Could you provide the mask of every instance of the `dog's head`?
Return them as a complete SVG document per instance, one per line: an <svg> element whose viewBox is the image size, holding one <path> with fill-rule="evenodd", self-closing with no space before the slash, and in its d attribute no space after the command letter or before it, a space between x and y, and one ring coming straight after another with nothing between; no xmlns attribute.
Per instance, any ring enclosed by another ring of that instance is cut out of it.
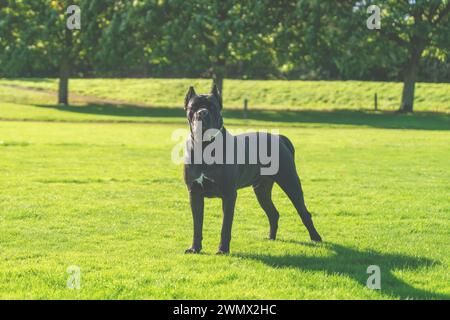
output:
<svg viewBox="0 0 450 320"><path fill-rule="evenodd" d="M197 95L193 87L190 87L185 98L185 109L192 134L200 134L203 136L207 130L211 137L204 137L204 139L209 140L223 128L223 119L221 114L222 108L222 99L219 91L216 85L214 84L210 94Z"/></svg>

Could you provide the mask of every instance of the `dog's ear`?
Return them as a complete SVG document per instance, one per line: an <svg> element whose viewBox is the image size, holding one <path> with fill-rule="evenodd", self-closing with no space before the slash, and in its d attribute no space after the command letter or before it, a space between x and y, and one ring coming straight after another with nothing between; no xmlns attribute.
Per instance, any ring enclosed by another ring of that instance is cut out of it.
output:
<svg viewBox="0 0 450 320"><path fill-rule="evenodd" d="M222 98L218 88L216 84L214 83L212 88L211 93L219 102L220 106L220 109L222 109Z"/></svg>
<svg viewBox="0 0 450 320"><path fill-rule="evenodd" d="M196 96L196 93L193 86L190 86L190 87L186 95L185 100L185 106L184 104L185 109L186 109L190 100L195 96Z"/></svg>

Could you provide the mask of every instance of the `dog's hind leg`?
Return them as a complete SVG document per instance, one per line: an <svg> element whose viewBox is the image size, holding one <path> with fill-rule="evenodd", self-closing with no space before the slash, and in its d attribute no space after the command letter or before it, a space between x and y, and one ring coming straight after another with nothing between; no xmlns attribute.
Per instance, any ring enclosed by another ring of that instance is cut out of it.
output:
<svg viewBox="0 0 450 320"><path fill-rule="evenodd" d="M269 238L275 241L278 227L279 214L272 200L272 191L274 180L268 177L263 179L258 183L253 185L253 188L259 203L266 214L268 218L270 226Z"/></svg>
<svg viewBox="0 0 450 320"><path fill-rule="evenodd" d="M275 181L278 183L281 188L287 195L293 204L297 211L303 223L307 229L309 233L311 240L320 242L322 240L319 234L315 228L310 214L306 207L303 194L301 183L295 167L295 163L292 157L287 157L283 159L284 163L280 165L280 169L278 173L275 177Z"/></svg>

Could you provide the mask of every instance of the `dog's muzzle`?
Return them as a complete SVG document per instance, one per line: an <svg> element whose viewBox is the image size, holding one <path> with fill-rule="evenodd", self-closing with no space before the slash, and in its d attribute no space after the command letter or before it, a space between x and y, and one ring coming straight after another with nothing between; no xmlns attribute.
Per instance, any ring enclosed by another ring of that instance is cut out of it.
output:
<svg viewBox="0 0 450 320"><path fill-rule="evenodd" d="M209 118L211 118L207 109L199 109L194 115L191 124L191 130L194 135L201 135L210 127L212 120Z"/></svg>

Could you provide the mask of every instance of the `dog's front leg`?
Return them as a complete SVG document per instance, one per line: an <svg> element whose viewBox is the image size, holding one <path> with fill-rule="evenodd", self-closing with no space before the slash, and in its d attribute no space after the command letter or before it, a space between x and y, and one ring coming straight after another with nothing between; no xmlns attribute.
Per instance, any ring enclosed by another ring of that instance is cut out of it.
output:
<svg viewBox="0 0 450 320"><path fill-rule="evenodd" d="M193 218L194 228L193 242L191 248L187 249L184 253L200 253L202 246L202 232L204 212L204 196L197 192L190 191L190 202L192 214Z"/></svg>
<svg viewBox="0 0 450 320"><path fill-rule="evenodd" d="M234 214L236 200L237 196L237 192L235 190L227 194L222 197L223 219L221 234L221 242L217 254L225 254L229 253L230 247L231 235L232 225Z"/></svg>

